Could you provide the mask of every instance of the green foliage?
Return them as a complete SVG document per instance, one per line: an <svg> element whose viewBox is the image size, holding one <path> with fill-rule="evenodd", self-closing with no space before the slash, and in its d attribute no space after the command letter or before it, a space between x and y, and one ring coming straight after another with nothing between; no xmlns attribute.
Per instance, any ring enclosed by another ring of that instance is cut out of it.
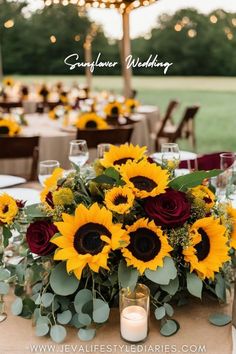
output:
<svg viewBox="0 0 236 354"><path fill-rule="evenodd" d="M65 262L61 262L56 265L56 266L51 273L50 280L50 284L54 292L59 295L65 296L73 294L77 289L79 285L79 281L78 280L73 274L69 275L66 270L66 267Z"/></svg>
<svg viewBox="0 0 236 354"><path fill-rule="evenodd" d="M145 272L145 276L153 282L162 285L168 285L170 281L171 280L175 279L177 275L177 272L173 259L169 257L164 258L164 262L163 267L158 267L156 271L154 271L147 269Z"/></svg>
<svg viewBox="0 0 236 354"><path fill-rule="evenodd" d="M197 297L201 299L202 295L203 282L202 281L196 274L192 273L187 273L187 288L190 294Z"/></svg>
<svg viewBox="0 0 236 354"><path fill-rule="evenodd" d="M216 313L209 316L209 322L214 325L217 326L224 326L228 324L232 321L232 318L228 315L220 313Z"/></svg>

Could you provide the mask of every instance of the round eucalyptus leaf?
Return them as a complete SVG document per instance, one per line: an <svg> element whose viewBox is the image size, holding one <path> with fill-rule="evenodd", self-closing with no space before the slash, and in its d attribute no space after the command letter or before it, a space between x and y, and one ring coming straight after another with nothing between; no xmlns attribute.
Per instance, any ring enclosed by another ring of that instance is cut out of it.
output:
<svg viewBox="0 0 236 354"><path fill-rule="evenodd" d="M203 282L202 281L196 274L192 273L187 273L187 288L190 294L201 299L202 295Z"/></svg>
<svg viewBox="0 0 236 354"><path fill-rule="evenodd" d="M3 295L7 295L9 291L10 287L8 283L2 282L0 282L0 294Z"/></svg>
<svg viewBox="0 0 236 354"><path fill-rule="evenodd" d="M20 315L23 309L23 302L21 298L17 297L14 302L13 302L11 306L11 310L12 314L18 316L16 315Z"/></svg>
<svg viewBox="0 0 236 354"><path fill-rule="evenodd" d="M128 287L132 289L135 287L138 280L139 273L138 273L137 269L130 267L127 266L125 261L122 260L119 264L118 273L118 279L121 286L121 287L126 288Z"/></svg>
<svg viewBox="0 0 236 354"><path fill-rule="evenodd" d="M70 322L72 318L72 314L71 311L67 310L57 315L57 319L60 324L64 324L64 325L69 323Z"/></svg>
<svg viewBox="0 0 236 354"><path fill-rule="evenodd" d="M85 341L89 341L93 339L95 335L96 332L95 329L82 329L82 328L78 331L78 335L80 339L80 340Z"/></svg>
<svg viewBox="0 0 236 354"><path fill-rule="evenodd" d="M177 271L173 259L169 257L165 257L163 264L163 267L158 267L155 271L147 269L145 272L145 275L148 279L157 284L164 285L168 285L170 281L171 280L175 279L177 275Z"/></svg>
<svg viewBox="0 0 236 354"><path fill-rule="evenodd" d="M41 301L43 305L43 306L47 308L48 307L52 304L54 298L54 294L50 293L44 293L43 295L42 293Z"/></svg>
<svg viewBox="0 0 236 354"><path fill-rule="evenodd" d="M39 316L36 322L36 325L47 324L51 323L50 322L48 317L46 316Z"/></svg>
<svg viewBox="0 0 236 354"><path fill-rule="evenodd" d="M165 316L166 312L165 308L164 306L160 306L162 307L156 308L155 313L155 318L158 320L160 320Z"/></svg>
<svg viewBox="0 0 236 354"><path fill-rule="evenodd" d="M209 316L209 322L214 325L217 326L224 326L230 323L232 320L231 316L221 313L215 313Z"/></svg>
<svg viewBox="0 0 236 354"><path fill-rule="evenodd" d="M50 334L51 338L54 342L59 343L63 342L66 337L67 333L65 328L63 326L59 325L54 325L51 327Z"/></svg>
<svg viewBox="0 0 236 354"><path fill-rule="evenodd" d="M166 312L166 314L170 317L172 317L174 313L174 309L173 308L170 304L166 303L164 305Z"/></svg>
<svg viewBox="0 0 236 354"><path fill-rule="evenodd" d="M37 324L35 330L35 332L36 336L44 336L49 332L49 328L48 324L44 323L40 324Z"/></svg>
<svg viewBox="0 0 236 354"><path fill-rule="evenodd" d="M94 299L93 302L93 318L94 322L99 323L103 323L107 321L109 317L110 311L109 304L100 299Z"/></svg>
<svg viewBox="0 0 236 354"><path fill-rule="evenodd" d="M11 275L10 271L6 269L0 269L0 281L3 281L9 279Z"/></svg>
<svg viewBox="0 0 236 354"><path fill-rule="evenodd" d="M77 313L80 313L82 309L82 308L85 304L93 299L93 296L91 291L87 289L81 289L76 295L74 301L74 306Z"/></svg>
<svg viewBox="0 0 236 354"><path fill-rule="evenodd" d="M161 328L160 333L164 336L170 336L174 334L178 331L179 327L177 323L175 322L177 321L171 320L167 320L163 325Z"/></svg>
<svg viewBox="0 0 236 354"><path fill-rule="evenodd" d="M179 288L179 278L177 277L174 279L170 280L169 284L167 285L161 285L161 289L165 291L169 294L173 296L174 295L175 295Z"/></svg>
<svg viewBox="0 0 236 354"><path fill-rule="evenodd" d="M32 300L36 303L34 304L39 305L41 304L41 295L40 294L36 294L35 299L33 296Z"/></svg>
<svg viewBox="0 0 236 354"><path fill-rule="evenodd" d="M73 274L69 275L66 270L66 266L65 262L61 262L56 265L56 266L52 271L50 277L50 284L52 289L55 293L59 295L66 296L73 294L77 289L79 285L79 281L78 280Z"/></svg>
<svg viewBox="0 0 236 354"><path fill-rule="evenodd" d="M81 312L78 316L78 318L79 322L85 326L86 326L90 325L92 320L91 321L91 317L88 314L82 313Z"/></svg>
<svg viewBox="0 0 236 354"><path fill-rule="evenodd" d="M32 287L32 292L33 294L37 294L39 291L40 293L40 291L42 288L42 283L41 282L36 284Z"/></svg>
<svg viewBox="0 0 236 354"><path fill-rule="evenodd" d="M79 329L80 327L81 329L84 325L79 322L79 316L76 312L76 314L74 314L70 323L71 325Z"/></svg>

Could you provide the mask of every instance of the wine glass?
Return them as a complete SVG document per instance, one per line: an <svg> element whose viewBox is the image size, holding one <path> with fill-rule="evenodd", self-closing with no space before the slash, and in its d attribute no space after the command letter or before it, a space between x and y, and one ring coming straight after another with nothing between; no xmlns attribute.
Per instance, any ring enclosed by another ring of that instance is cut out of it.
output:
<svg viewBox="0 0 236 354"><path fill-rule="evenodd" d="M175 169L178 168L180 161L180 152L178 144L174 143L163 143L161 146L161 150L162 166L170 171L170 172L173 177Z"/></svg>
<svg viewBox="0 0 236 354"><path fill-rule="evenodd" d="M89 154L86 140L72 140L70 143L69 159L72 163L73 164L79 167L83 167L85 165L89 158Z"/></svg>
<svg viewBox="0 0 236 354"><path fill-rule="evenodd" d="M110 152L109 151L111 147L111 144L105 143L100 143L102 144L98 144L97 147L97 156L100 160L101 159L104 157L104 153L106 152Z"/></svg>
<svg viewBox="0 0 236 354"><path fill-rule="evenodd" d="M55 160L44 160L46 161L41 161L39 164L39 171L38 175L39 181L42 186L44 186L44 183L46 179L50 177L53 172L56 168L60 167L60 165L59 161Z"/></svg>
<svg viewBox="0 0 236 354"><path fill-rule="evenodd" d="M236 188L236 171L235 167L236 159L236 154L234 153L228 152L230 153L224 153L220 154L220 167L223 172L218 176L218 193L220 198L223 197L229 198L228 197L235 192Z"/></svg>

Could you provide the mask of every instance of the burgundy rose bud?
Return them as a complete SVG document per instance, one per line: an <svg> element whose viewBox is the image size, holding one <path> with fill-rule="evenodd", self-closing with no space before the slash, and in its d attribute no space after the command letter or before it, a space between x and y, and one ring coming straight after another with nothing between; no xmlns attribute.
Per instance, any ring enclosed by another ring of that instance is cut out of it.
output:
<svg viewBox="0 0 236 354"><path fill-rule="evenodd" d="M53 236L58 232L58 230L56 226L50 222L46 221L36 221L29 226L27 230L26 237L29 247L29 248L33 254L34 253L40 256L45 256L50 254L56 249L56 245L52 244L50 241Z"/></svg>
<svg viewBox="0 0 236 354"><path fill-rule="evenodd" d="M20 200L16 200L17 207L20 209L21 209L25 207L26 201Z"/></svg>
<svg viewBox="0 0 236 354"><path fill-rule="evenodd" d="M187 221L190 216L190 211L191 205L187 198L185 193L177 191L171 189L167 189L165 193L152 198L147 199L144 207L146 212L149 217L154 220L157 225L167 227L176 227L181 226Z"/></svg>

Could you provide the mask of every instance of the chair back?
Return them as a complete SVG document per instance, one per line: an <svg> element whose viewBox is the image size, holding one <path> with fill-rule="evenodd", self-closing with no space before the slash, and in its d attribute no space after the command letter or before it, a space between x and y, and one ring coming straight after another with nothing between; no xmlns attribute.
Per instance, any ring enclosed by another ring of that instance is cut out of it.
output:
<svg viewBox="0 0 236 354"><path fill-rule="evenodd" d="M176 130L175 136L175 140L181 137L185 129L186 136L188 137L189 133L190 133L190 129L192 129L192 127L190 127L190 123L192 125L195 117L200 108L200 106L194 105L195 106L191 106L187 107L184 113L183 117L180 122Z"/></svg>
<svg viewBox="0 0 236 354"><path fill-rule="evenodd" d="M159 130L158 135L161 135L163 132L168 121L169 121L173 123L173 113L179 104L180 103L176 100L171 100L168 105L164 116L162 120L162 123Z"/></svg>
<svg viewBox="0 0 236 354"><path fill-rule="evenodd" d="M10 113L11 109L15 108L22 107L22 103L21 101L17 102L18 101L14 102L1 101L0 104L0 108L4 109L2 110L8 113Z"/></svg>
<svg viewBox="0 0 236 354"><path fill-rule="evenodd" d="M12 137L0 136L0 159L11 159L28 158L32 158L32 162L30 174L28 180L31 181L37 180L37 169L39 153L39 136L29 137Z"/></svg>
<svg viewBox="0 0 236 354"><path fill-rule="evenodd" d="M94 129L81 129L83 130L78 129L77 132L77 139L83 139L87 141L88 147L89 148L96 148L98 144L105 143L109 143L114 145L118 145L123 144L127 142L130 142L133 131L133 126L131 125L126 125L124 126L117 127L106 129L100 129L102 130Z"/></svg>

